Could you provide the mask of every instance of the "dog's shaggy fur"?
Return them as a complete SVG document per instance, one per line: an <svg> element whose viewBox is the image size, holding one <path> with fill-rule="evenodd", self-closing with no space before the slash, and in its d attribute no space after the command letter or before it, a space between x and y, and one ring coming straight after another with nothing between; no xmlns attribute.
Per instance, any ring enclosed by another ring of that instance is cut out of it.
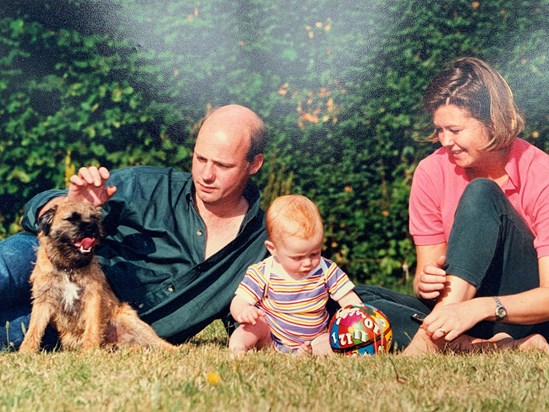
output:
<svg viewBox="0 0 549 412"><path fill-rule="evenodd" d="M33 305L29 327L20 349L24 352L33 352L39 349L43 335L48 324L52 323L59 333L63 349L82 350L115 346L126 344L167 349L172 349L176 347L157 336L154 330L139 318L136 311L127 304L119 301L110 288L95 256L94 251L103 235L103 230L100 220L101 214L100 209L84 202L74 203L67 202L51 208L42 215L39 221L39 246L37 256L37 261L31 276Z"/></svg>

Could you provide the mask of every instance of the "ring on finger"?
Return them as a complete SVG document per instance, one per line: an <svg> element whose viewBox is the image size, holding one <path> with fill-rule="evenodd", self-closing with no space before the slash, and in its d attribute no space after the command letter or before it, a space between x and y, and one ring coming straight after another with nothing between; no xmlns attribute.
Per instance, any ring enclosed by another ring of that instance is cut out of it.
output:
<svg viewBox="0 0 549 412"><path fill-rule="evenodd" d="M443 328L438 328L437 331L439 331L444 335L448 334L447 333Z"/></svg>

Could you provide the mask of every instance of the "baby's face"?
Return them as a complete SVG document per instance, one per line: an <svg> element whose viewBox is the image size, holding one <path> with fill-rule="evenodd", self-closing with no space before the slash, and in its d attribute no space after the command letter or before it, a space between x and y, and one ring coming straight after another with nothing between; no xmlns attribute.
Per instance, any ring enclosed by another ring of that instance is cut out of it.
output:
<svg viewBox="0 0 549 412"><path fill-rule="evenodd" d="M323 241L323 235L319 234L309 239L304 239L294 236L286 237L278 241L271 252L275 257L287 273L293 278L298 279L306 276L319 265L320 261Z"/></svg>

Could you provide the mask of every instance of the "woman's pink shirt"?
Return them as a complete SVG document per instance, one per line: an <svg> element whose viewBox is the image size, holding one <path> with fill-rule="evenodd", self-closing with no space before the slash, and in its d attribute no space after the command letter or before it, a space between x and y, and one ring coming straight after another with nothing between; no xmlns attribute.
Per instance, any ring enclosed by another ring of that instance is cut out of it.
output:
<svg viewBox="0 0 549 412"><path fill-rule="evenodd" d="M470 180L466 175L463 169L452 163L444 148L440 148L419 163L413 178L409 207L410 222L409 229L416 245L433 245L447 242L454 220L454 216L460 197ZM549 256L549 155L524 140L517 138L512 145L508 161L505 169L509 178L502 188L506 196L517 211L525 220L535 236L534 244L538 257Z"/></svg>

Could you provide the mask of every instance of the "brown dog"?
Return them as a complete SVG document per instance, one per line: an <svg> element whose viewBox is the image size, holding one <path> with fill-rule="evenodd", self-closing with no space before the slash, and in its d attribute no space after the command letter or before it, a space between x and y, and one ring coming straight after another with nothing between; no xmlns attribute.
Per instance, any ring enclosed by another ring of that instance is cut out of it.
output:
<svg viewBox="0 0 549 412"><path fill-rule="evenodd" d="M166 349L176 348L157 336L154 330L139 318L136 311L127 304L119 301L110 288L93 251L104 234L100 220L101 210L89 204L80 203L63 203L45 212L39 221L39 245L36 264L31 276L33 305L29 327L20 349L24 352L33 352L38 350L47 325L51 322L59 333L63 348L72 350L97 348L114 345L128 344Z"/></svg>

